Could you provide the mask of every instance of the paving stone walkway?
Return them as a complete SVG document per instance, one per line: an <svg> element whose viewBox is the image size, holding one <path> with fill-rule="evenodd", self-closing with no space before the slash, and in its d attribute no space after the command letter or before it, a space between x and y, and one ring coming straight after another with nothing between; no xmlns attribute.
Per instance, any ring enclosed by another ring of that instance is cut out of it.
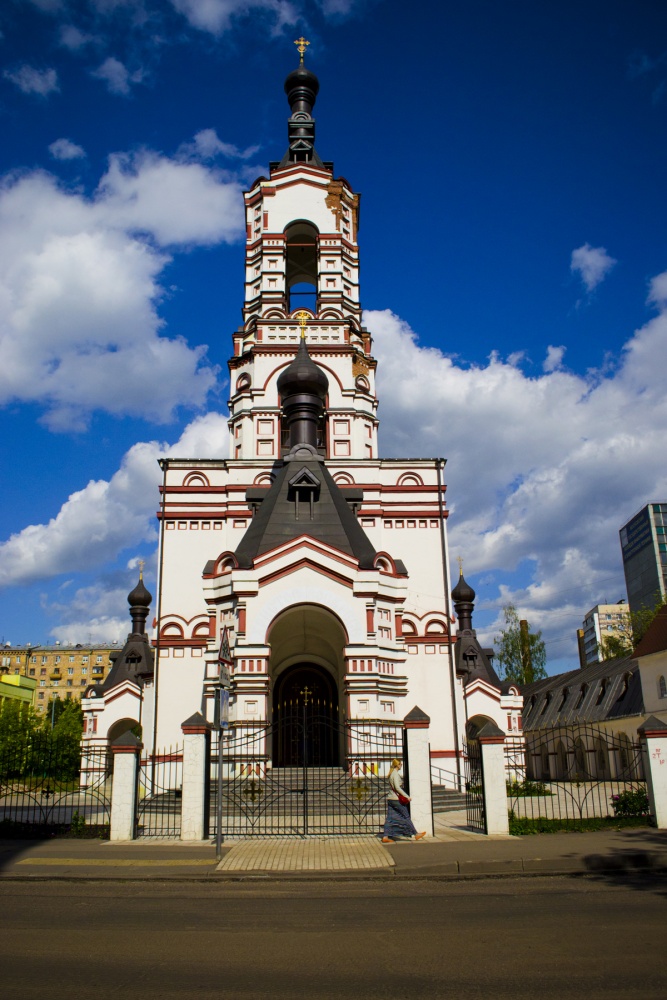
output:
<svg viewBox="0 0 667 1000"><path fill-rule="evenodd" d="M373 838L328 838L324 839L259 839L235 844L219 865L217 871L323 871L373 869L392 867L394 862L388 850Z"/></svg>

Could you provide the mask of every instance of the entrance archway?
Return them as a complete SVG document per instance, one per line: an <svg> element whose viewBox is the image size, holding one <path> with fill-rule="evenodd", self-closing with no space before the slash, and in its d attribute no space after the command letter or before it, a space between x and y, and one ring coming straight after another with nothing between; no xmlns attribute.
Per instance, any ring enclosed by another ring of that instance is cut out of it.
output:
<svg viewBox="0 0 667 1000"><path fill-rule="evenodd" d="M282 673L274 686L273 705L273 721L274 727L273 748L274 766L281 767L307 766L312 767L330 767L339 765L338 693L333 678L327 670L315 664L304 662L291 666Z"/></svg>
<svg viewBox="0 0 667 1000"><path fill-rule="evenodd" d="M270 668L272 684L272 718L273 728L272 751L274 767L333 767L339 765L343 752L343 721L341 717L343 653L348 638L340 619L328 609L319 605L302 604L286 609L272 623L266 636L271 647Z"/></svg>

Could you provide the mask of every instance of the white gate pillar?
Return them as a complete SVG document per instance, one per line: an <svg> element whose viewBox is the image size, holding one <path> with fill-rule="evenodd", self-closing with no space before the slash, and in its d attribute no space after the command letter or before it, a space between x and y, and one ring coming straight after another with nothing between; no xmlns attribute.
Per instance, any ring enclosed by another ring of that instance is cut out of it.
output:
<svg viewBox="0 0 667 1000"><path fill-rule="evenodd" d="M111 807L110 840L115 842L135 839L135 826L138 770L141 751L144 745L132 732L128 731L116 739L111 746L113 757L113 774Z"/></svg>
<svg viewBox="0 0 667 1000"><path fill-rule="evenodd" d="M418 832L425 831L428 836L433 836L433 822L429 735L430 717L416 706L408 714L404 720L408 766L411 819Z"/></svg>
<svg viewBox="0 0 667 1000"><path fill-rule="evenodd" d="M208 836L208 791L209 787L208 774L210 738L211 726L200 712L195 714L182 723L183 741L182 805L181 830L181 841L200 841Z"/></svg>
<svg viewBox="0 0 667 1000"><path fill-rule="evenodd" d="M642 742L645 777L647 782L647 789L651 813L655 820L658 829L667 829L667 725L654 716L650 716L638 730Z"/></svg>
<svg viewBox="0 0 667 1000"><path fill-rule="evenodd" d="M480 747L482 766L485 825L487 835L509 835L509 826L504 747L505 735L494 723L489 722L481 730L477 737Z"/></svg>

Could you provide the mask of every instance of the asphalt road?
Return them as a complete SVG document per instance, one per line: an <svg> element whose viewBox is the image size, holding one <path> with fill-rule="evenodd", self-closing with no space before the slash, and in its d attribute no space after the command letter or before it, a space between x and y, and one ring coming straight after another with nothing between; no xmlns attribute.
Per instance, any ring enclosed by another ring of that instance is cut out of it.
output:
<svg viewBox="0 0 667 1000"><path fill-rule="evenodd" d="M297 998L313 1000L425 998L509 998L513 1000L667 998L665 943L667 924L667 886L663 879L598 878L499 879L450 883L269 883L259 878L231 884L71 882L4 883L0 887L0 978L3 996L27 1000L35 998L132 998L137 1000Z"/></svg>

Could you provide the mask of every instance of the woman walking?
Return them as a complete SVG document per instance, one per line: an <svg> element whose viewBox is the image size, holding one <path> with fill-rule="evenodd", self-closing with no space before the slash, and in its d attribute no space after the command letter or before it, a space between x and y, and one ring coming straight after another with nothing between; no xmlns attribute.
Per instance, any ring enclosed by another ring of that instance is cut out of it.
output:
<svg viewBox="0 0 667 1000"><path fill-rule="evenodd" d="M401 767L403 763L398 759L393 759L388 778L390 788L387 797L387 814L384 826L382 843L393 843L399 840L422 840L426 835L425 831L418 833L411 820L407 805L410 799L402 785Z"/></svg>

